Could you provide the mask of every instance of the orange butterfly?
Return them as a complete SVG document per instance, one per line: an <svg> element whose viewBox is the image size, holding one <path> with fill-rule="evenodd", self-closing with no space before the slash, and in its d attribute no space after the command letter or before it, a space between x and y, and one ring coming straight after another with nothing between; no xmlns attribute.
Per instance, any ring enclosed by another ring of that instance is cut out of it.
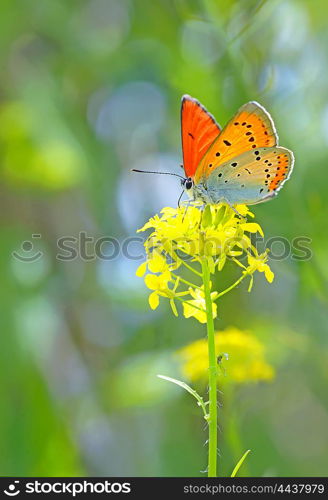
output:
<svg viewBox="0 0 328 500"><path fill-rule="evenodd" d="M278 146L278 137L271 116L261 105L254 101L248 102L239 109L235 115L222 130L214 118L199 101L185 94L182 98L181 113L181 133L183 157L183 165L185 176L163 172L144 172L174 175L181 178L184 189L191 199L213 204L224 202L232 207L237 204L254 204L269 200L274 197L292 172L294 161L293 153L288 149ZM143 171L132 169L138 172Z"/></svg>
<svg viewBox="0 0 328 500"><path fill-rule="evenodd" d="M184 95L182 99L181 114L181 123L183 158L183 166L186 177L183 182L185 191L194 199L214 204L223 201L232 206L236 204L253 204L268 200L275 196L284 183L289 177L293 168L294 158L293 153L287 149L278 146L278 137L272 119L269 114L261 105L254 101L248 102L239 109L235 115L222 130L213 117L198 101L188 95Z"/></svg>

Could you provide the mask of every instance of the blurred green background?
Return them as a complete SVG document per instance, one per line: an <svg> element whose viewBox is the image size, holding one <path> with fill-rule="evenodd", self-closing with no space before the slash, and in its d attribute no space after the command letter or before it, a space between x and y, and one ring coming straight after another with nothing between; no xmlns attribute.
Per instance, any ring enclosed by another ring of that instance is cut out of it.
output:
<svg viewBox="0 0 328 500"><path fill-rule="evenodd" d="M328 167L328 33L327 28L328 4L323 0L266 1L244 0L134 0L36 1L4 0L0 20L1 60L0 145L1 151L1 348L0 475L201 476L206 466L206 433L200 412L189 395L156 377L157 372L178 377L180 370L174 352L185 345L204 336L204 327L194 319L174 318L165 302L155 311L149 310L146 287L134 273L140 261L120 254L115 260L92 258L94 242L88 243L86 256L67 261L57 259L57 239L66 236L78 238L80 231L93 238L111 237L123 242L164 206L176 206L181 187L174 177L131 175L130 168L164 169L179 173L181 161L179 111L181 94L188 93L198 98L223 125L245 101L255 99L265 106L274 118L282 145L295 151L296 163L293 175L276 200L253 208L267 237L311 237L312 258L305 260L292 258L271 262L277 278L270 286L260 274L250 295L245 283L220 301L217 329L233 326L253 332L266 347L266 356L277 372L273 382L232 385L221 394L220 441L220 475L228 475L243 451L252 448L243 475L311 476L328 475L328 366L326 228ZM135 257L141 252L141 244L136 242L128 247ZM110 244L101 249L109 255L114 246ZM32 260L36 252L42 252L40 259ZM226 277L232 283L234 270ZM229 378L229 361L224 364Z"/></svg>

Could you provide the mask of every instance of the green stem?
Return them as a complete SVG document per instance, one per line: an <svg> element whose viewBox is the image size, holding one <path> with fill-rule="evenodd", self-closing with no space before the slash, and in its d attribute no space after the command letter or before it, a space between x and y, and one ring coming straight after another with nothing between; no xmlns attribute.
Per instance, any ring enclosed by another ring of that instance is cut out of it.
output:
<svg viewBox="0 0 328 500"><path fill-rule="evenodd" d="M174 299L180 301L182 303L189 303L190 306L202 312L206 312L207 311L203 311L205 310L200 308L199 307L194 305L195 304L191 304L188 300L184 300L179 297L180 296L175 296ZM162 295L166 297L168 296L164 295ZM188 293L190 292L185 292Z"/></svg>
<svg viewBox="0 0 328 500"><path fill-rule="evenodd" d="M181 259L181 262L184 266L195 274L199 276L200 277L202 277L202 274L195 269L184 261L185 260Z"/></svg>
<svg viewBox="0 0 328 500"><path fill-rule="evenodd" d="M176 278L179 278L182 283L186 284L191 287L194 288L201 289L201 287L197 285L190 282L191 281L185 280L185 279L181 277L176 275L175 273L171 272L172 276Z"/></svg>
<svg viewBox="0 0 328 500"><path fill-rule="evenodd" d="M236 282L226 289L218 294L216 298L217 299L222 296L224 295L240 284L249 274L248 273L244 273Z"/></svg>
<svg viewBox="0 0 328 500"><path fill-rule="evenodd" d="M202 269L204 288L205 301L206 305L207 323L208 351L209 369L209 401L208 424L209 428L208 451L208 477L217 477L217 364L215 348L215 337L211 295L210 284L210 274L207 260L205 256L202 260Z"/></svg>

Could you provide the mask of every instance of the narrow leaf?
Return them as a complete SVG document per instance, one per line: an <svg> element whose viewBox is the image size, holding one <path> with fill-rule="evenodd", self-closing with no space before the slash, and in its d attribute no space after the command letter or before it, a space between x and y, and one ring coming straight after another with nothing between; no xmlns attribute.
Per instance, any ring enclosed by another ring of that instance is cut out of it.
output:
<svg viewBox="0 0 328 500"><path fill-rule="evenodd" d="M247 450L238 462L232 472L231 477L235 477L239 470L242 465L250 452L251 452L251 450Z"/></svg>
<svg viewBox="0 0 328 500"><path fill-rule="evenodd" d="M206 407L202 397L193 389L187 384L184 382L167 376L161 375L157 375L157 377L175 384L179 386L184 389L192 395L193 395L198 402L198 405L202 408L204 415L205 418L207 415Z"/></svg>
<svg viewBox="0 0 328 500"><path fill-rule="evenodd" d="M223 218L225 214L226 208L226 206L222 205L217 212L215 216L214 224L216 228L220 222L221 224Z"/></svg>
<svg viewBox="0 0 328 500"><path fill-rule="evenodd" d="M207 228L205 227L209 227L212 223L212 216L211 209L210 205L206 205L203 212L202 217L202 227Z"/></svg>

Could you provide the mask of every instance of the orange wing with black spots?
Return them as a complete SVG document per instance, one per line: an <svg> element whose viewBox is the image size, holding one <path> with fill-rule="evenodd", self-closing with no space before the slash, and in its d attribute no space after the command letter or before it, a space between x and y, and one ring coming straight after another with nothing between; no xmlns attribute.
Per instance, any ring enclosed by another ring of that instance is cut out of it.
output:
<svg viewBox="0 0 328 500"><path fill-rule="evenodd" d="M271 165L269 165L273 167L273 175L268 186L268 191L276 191L281 188L283 183L288 179L291 173L293 167L294 159L292 152L284 148L277 148L277 151L273 153L272 158L273 159L269 158Z"/></svg>
<svg viewBox="0 0 328 500"><path fill-rule="evenodd" d="M183 158L183 164L186 177L193 177L202 158L212 144L220 133L221 129L211 114L195 99L187 95L182 96L181 113L181 131Z"/></svg>
<svg viewBox="0 0 328 500"><path fill-rule="evenodd" d="M292 152L286 148L275 146L276 147L262 148L245 152L238 156L222 164L219 170L214 170L207 180L207 187L209 191L217 192L224 189L224 196L233 204L243 203L250 204L258 203L274 196L291 174L294 162L294 157Z"/></svg>
<svg viewBox="0 0 328 500"><path fill-rule="evenodd" d="M260 105L256 101L251 101L240 108L236 114L228 123L221 133L202 158L195 174L195 184L212 174L213 170L219 168L223 164L247 151L254 150L263 147L269 147L276 146L278 142L278 137L272 120L268 112Z"/></svg>

